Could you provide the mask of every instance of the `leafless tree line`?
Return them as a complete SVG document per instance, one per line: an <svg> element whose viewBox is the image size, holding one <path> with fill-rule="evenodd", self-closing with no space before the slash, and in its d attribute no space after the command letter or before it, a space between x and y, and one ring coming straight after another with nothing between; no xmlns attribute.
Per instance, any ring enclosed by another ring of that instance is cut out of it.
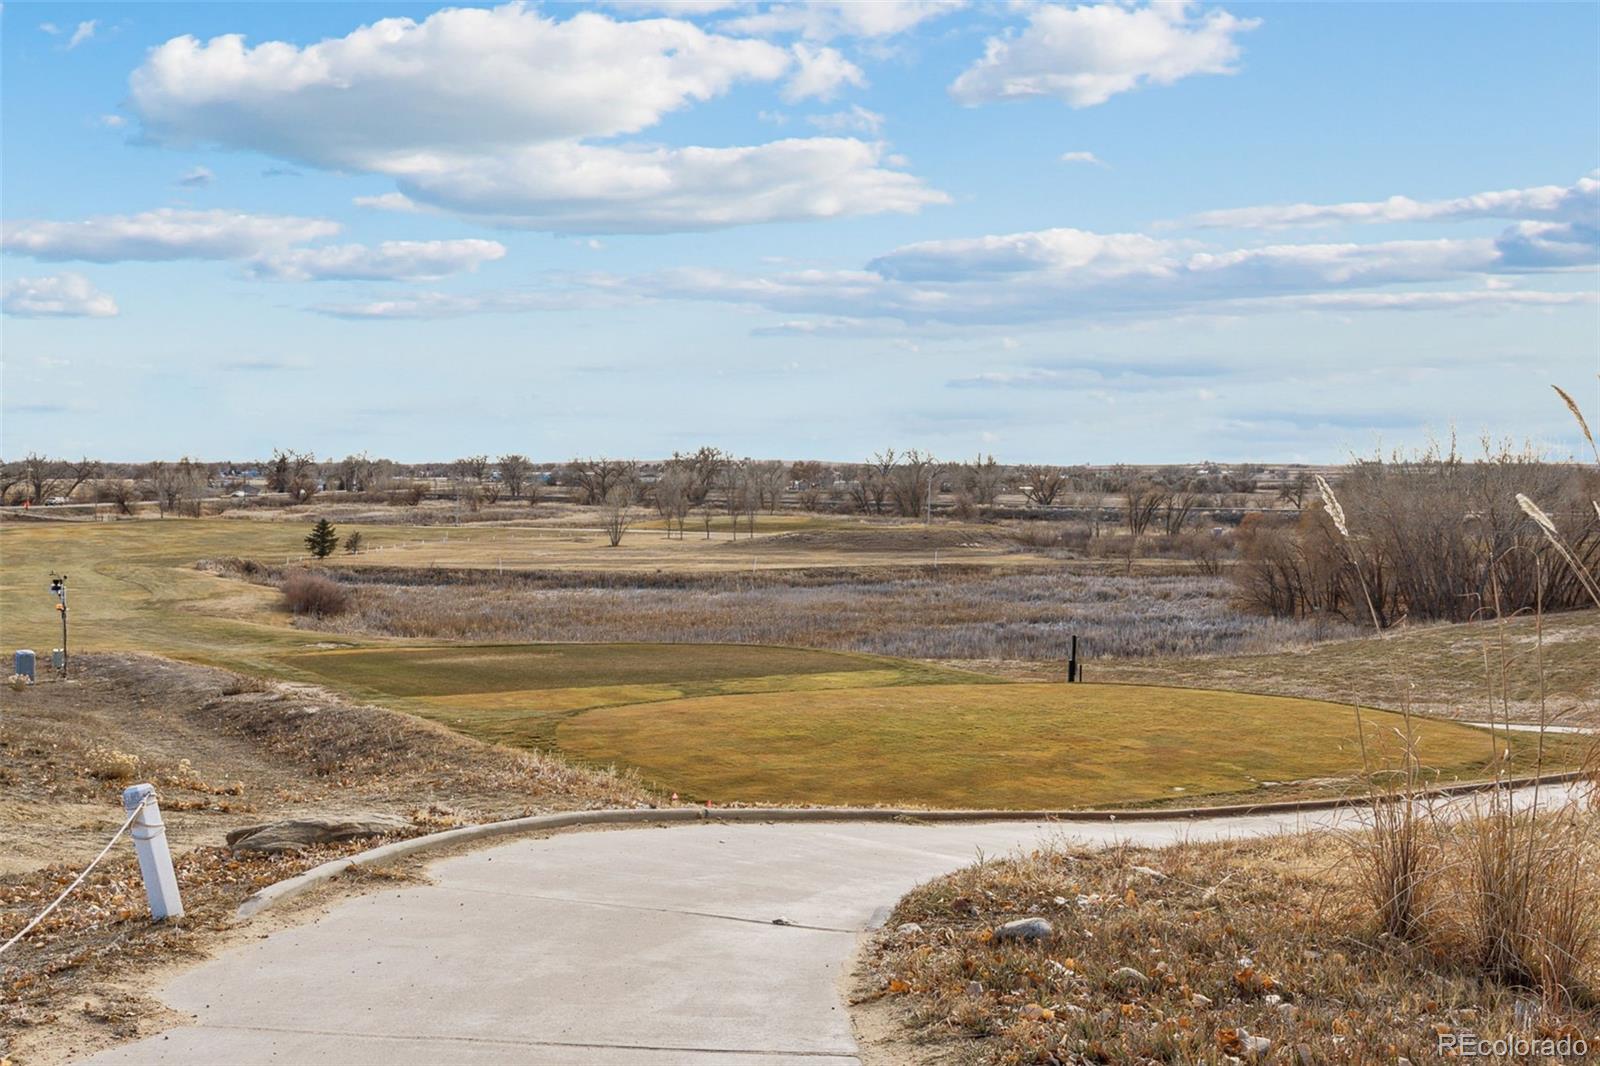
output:
<svg viewBox="0 0 1600 1066"><path fill-rule="evenodd" d="M1486 447L1481 459L1465 461L1453 447L1356 463L1345 472L1336 489L1350 538L1342 539L1323 501L1314 498L1291 520L1249 515L1238 531L1241 559L1233 574L1243 600L1258 609L1281 616L1327 615L1391 626L1406 620L1461 620L1508 615L1530 609L1561 610L1589 605L1580 574L1557 558L1548 539L1517 503L1519 492L1541 503L1583 572L1600 577L1600 474L1578 466L1547 463L1526 450Z"/></svg>

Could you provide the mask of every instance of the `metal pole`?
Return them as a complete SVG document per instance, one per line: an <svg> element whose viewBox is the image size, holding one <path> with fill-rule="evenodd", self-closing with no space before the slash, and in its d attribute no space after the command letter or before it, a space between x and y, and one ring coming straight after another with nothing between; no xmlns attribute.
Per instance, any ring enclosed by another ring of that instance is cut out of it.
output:
<svg viewBox="0 0 1600 1066"><path fill-rule="evenodd" d="M137 813L130 828L147 894L152 918L158 920L181 917L184 911L162 819L153 785L147 783L131 786L122 793L124 810L129 814Z"/></svg>
<svg viewBox="0 0 1600 1066"><path fill-rule="evenodd" d="M63 582L60 598L62 637L62 677L66 678L68 671L68 635L67 612L67 595L64 580Z"/></svg>

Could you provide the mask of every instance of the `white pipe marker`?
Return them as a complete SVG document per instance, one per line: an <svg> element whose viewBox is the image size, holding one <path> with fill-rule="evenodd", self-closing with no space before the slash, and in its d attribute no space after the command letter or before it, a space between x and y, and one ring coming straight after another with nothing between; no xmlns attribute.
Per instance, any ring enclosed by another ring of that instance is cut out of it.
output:
<svg viewBox="0 0 1600 1066"><path fill-rule="evenodd" d="M130 829L147 894L152 918L156 920L181 917L184 912L171 855L153 785L147 783L131 786L122 793L124 811L131 814L138 810Z"/></svg>

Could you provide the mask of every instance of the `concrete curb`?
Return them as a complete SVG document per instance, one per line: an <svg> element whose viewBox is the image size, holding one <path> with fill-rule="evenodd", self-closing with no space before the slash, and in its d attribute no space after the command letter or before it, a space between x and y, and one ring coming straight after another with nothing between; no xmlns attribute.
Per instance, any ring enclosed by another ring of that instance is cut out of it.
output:
<svg viewBox="0 0 1600 1066"><path fill-rule="evenodd" d="M1371 800L1363 797L1335 797L1201 808L1106 810L918 810L883 808L707 808L698 807L589 810L527 817L457 828L387 844L322 864L300 874L262 888L245 900L235 912L235 921L243 921L357 868L375 866L460 843L581 826L606 825L645 825L715 821L733 823L763 822L778 823L910 821L932 823L1007 821L1110 822L1232 818L1264 814L1330 810L1370 805ZM1574 771L1555 775L1463 783L1431 789L1418 794L1424 798L1443 798L1498 789L1522 789L1536 784L1557 785L1572 783L1590 776L1584 771Z"/></svg>

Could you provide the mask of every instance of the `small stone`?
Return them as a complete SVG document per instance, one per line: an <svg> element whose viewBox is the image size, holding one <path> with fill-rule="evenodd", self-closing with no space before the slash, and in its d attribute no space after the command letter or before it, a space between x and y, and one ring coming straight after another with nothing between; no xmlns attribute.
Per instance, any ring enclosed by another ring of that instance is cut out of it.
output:
<svg viewBox="0 0 1600 1066"><path fill-rule="evenodd" d="M1407 1058L1402 1056L1397 1058L1396 1062L1396 1066L1412 1066L1411 1061Z"/></svg>
<svg viewBox="0 0 1600 1066"><path fill-rule="evenodd" d="M913 922L906 922L897 927L897 933L904 936L912 936L922 934L923 930L920 924Z"/></svg>
<svg viewBox="0 0 1600 1066"><path fill-rule="evenodd" d="M778 926L788 926L793 924L790 920L785 917L782 916L772 919L771 924Z"/></svg>
<svg viewBox="0 0 1600 1066"><path fill-rule="evenodd" d="M1005 922L994 931L994 941L1018 940L1027 941L1048 940L1054 936L1054 928L1048 920L1040 917L1031 917Z"/></svg>
<svg viewBox="0 0 1600 1066"><path fill-rule="evenodd" d="M1258 1060L1266 1057L1271 1052L1272 1042L1269 1038L1252 1035L1243 1030L1239 1030L1239 1038L1246 1056L1249 1058Z"/></svg>
<svg viewBox="0 0 1600 1066"><path fill-rule="evenodd" d="M967 983L965 990L967 996L974 998L982 997L983 991L983 985L978 981L972 980Z"/></svg>
<svg viewBox="0 0 1600 1066"><path fill-rule="evenodd" d="M1113 984L1122 985L1146 985L1150 982L1147 976L1133 967L1123 966L1112 972L1109 979Z"/></svg>
<svg viewBox="0 0 1600 1066"><path fill-rule="evenodd" d="M1282 1003L1282 996L1274 993L1270 993L1262 996L1262 1002L1267 1005L1274 1006Z"/></svg>
<svg viewBox="0 0 1600 1066"><path fill-rule="evenodd" d="M1037 1020L1051 1020L1054 1016L1053 1010L1047 1009L1036 1003L1031 1003L1024 1006L1021 1012L1021 1016L1026 1019Z"/></svg>
<svg viewBox="0 0 1600 1066"><path fill-rule="evenodd" d="M1190 1002L1191 1006L1201 1009L1208 1008L1213 1005L1213 1000L1208 997L1198 993L1193 993L1190 998Z"/></svg>

